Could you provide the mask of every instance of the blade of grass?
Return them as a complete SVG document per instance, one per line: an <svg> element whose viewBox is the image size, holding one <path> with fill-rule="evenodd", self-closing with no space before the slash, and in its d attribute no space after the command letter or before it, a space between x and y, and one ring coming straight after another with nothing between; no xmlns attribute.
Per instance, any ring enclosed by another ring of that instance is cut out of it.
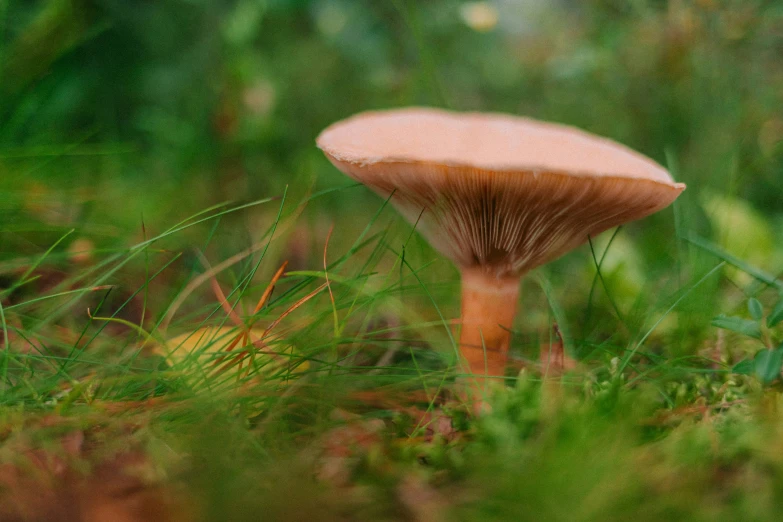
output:
<svg viewBox="0 0 783 522"><path fill-rule="evenodd" d="M551 284L547 278L541 273L537 273L535 278L544 293L560 332L564 347L568 353L573 353L571 341L570 330L565 314L563 310L554 298Z"/></svg>
<svg viewBox="0 0 783 522"><path fill-rule="evenodd" d="M683 293L662 315L635 345L633 349L626 355L618 369L618 373L621 373L629 363L631 359L652 333L668 314L675 309L677 305L689 295L693 290L699 286L715 273L725 266L726 262L724 261L714 267Z"/></svg>
<svg viewBox="0 0 783 522"><path fill-rule="evenodd" d="M89 327L89 323L87 323L82 330L73 347L68 356L68 360L75 360L79 359L81 355L95 340L102 331L106 323L100 327L82 347L78 348L81 341L84 337ZM112 314L110 317L114 318L136 297L143 287L140 287L133 292ZM151 281L155 279L177 260L182 256L179 253L174 256L152 275L147 284ZM96 314L103 304L103 299L96 309ZM154 333L157 328L153 328L150 333ZM65 365L60 370L65 371Z"/></svg>
<svg viewBox="0 0 783 522"><path fill-rule="evenodd" d="M115 317L101 317L92 315L88 307L87 312L88 316L91 320L96 321L111 322L123 325L137 332L145 337L145 343L155 338L152 333L146 331L141 327L129 321ZM161 336L157 341L168 351L166 340Z"/></svg>
<svg viewBox="0 0 783 522"><path fill-rule="evenodd" d="M26 284L27 279L41 264L59 244L75 231L75 229L70 229L50 246L22 275L14 284L0 293L0 298L5 295L10 295L15 290L24 284Z"/></svg>
<svg viewBox="0 0 783 522"><path fill-rule="evenodd" d="M717 245L692 233L682 236L682 239L712 254L721 259L726 263L730 264L762 282L779 290L783 290L783 282L774 276L755 267L727 252Z"/></svg>
<svg viewBox="0 0 783 522"><path fill-rule="evenodd" d="M593 261L596 268L596 273L591 283L584 323L587 324L589 323L592 307L594 292L598 280L600 280L609 301L621 323L625 324L623 317L610 293L602 274L601 269L608 252L614 240L617 236L622 227L621 226L616 228L609 240L600 260L597 259L592 238L588 236L588 241Z"/></svg>

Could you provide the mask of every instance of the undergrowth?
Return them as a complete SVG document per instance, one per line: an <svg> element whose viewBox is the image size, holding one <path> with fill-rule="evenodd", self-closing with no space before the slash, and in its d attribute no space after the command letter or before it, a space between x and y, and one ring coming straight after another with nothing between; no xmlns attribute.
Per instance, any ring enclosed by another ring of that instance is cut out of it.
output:
<svg viewBox="0 0 783 522"><path fill-rule="evenodd" d="M91 260L78 262L62 247L70 231L38 257L14 260L15 269L3 293L2 460L15 478L7 482L2 505L26 502L19 485L43 488L46 509L77 496L84 511L97 504L120 510L124 496L90 483L102 473L132 481L151 497L135 502L164 520L256 520L261 512L268 519L510 519L585 520L628 517L732 520L751 512L762 519L776 513L780 465L774 441L783 425L778 413L780 361L763 357L772 347L742 345L735 331L760 340L762 330L749 328L755 319L764 324L767 345L776 341L780 304L767 313L755 296L747 307L752 319L719 317L714 321L729 332L696 356L666 357L657 328L705 282L717 277L731 259L716 260L713 269L697 274L654 308L647 323L627 324L601 342L564 334L570 321L548 279L557 273L541 271L527 286L540 285L540 303L552 311L538 320L526 313L519 324L513 367L505 383L495 384L489 412L477 417L453 394L459 378L452 307L457 284L433 281L432 255L411 253L415 234L388 221L391 213L384 203L363 230L338 253L328 240L341 232L328 230L318 270L289 270L286 261L276 267L265 257L278 231L299 218L304 203L287 208L284 195L241 205L210 208L124 250L90 254ZM213 257L224 217L263 205L276 207L273 221L255 244L223 259ZM207 231L207 243L197 250L172 250L166 244L192 226ZM605 253L595 256L589 300L598 299L597 284L613 298L600 270ZM565 349L565 374L549 375L546 353ZM78 494L63 487L71 480L83 485ZM531 340L530 331L542 327L549 332Z"/></svg>

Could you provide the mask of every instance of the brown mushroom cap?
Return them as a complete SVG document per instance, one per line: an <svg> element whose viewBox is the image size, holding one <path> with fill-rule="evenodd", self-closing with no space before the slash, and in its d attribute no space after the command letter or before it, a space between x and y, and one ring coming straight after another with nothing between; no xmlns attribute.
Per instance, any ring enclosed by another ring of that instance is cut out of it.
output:
<svg viewBox="0 0 783 522"><path fill-rule="evenodd" d="M498 277L518 275L559 256L604 230L647 216L671 204L686 186L673 181L668 172L655 162L617 143L571 127L500 114L457 113L434 109L414 108L363 113L329 126L317 139L317 144L337 168L386 197L393 194L392 202L421 232L432 245L464 269L473 267Z"/></svg>

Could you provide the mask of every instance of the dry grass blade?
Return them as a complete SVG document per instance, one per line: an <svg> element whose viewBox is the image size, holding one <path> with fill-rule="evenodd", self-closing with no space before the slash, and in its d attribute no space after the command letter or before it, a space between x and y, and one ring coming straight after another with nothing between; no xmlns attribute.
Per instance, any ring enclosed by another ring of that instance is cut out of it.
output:
<svg viewBox="0 0 783 522"><path fill-rule="evenodd" d="M265 248L267 242L259 242L251 247L229 258L215 266L206 272L193 279L176 298L170 307L163 322L162 323L160 329L165 332L171 320L180 307L193 291L215 275L241 261L247 257Z"/></svg>
<svg viewBox="0 0 783 522"><path fill-rule="evenodd" d="M256 319L251 318L249 324L245 323L230 304L215 276L215 272L209 265L207 260L202 256L202 261L209 275L211 289L225 312L232 322L240 331L232 341L223 349L224 355L217 358L213 364L216 373L220 374L237 365L241 375L245 361L249 358L253 359L256 354L263 354L279 360L283 359L279 354L269 348L265 341L271 330L275 327L287 316L320 292L327 284L322 285L311 293L294 303L264 330L260 337L253 334L252 326ZM254 317L269 300L277 283L284 274L288 263L285 261L276 272L255 307L253 313ZM245 349L237 353L228 354L238 346L246 347L251 344L255 349ZM250 370L249 364L246 371Z"/></svg>
<svg viewBox="0 0 783 522"><path fill-rule="evenodd" d="M319 293L327 286L326 282L309 294L297 301L290 307L285 311L274 321L268 326L264 333L264 338L287 316L301 306L314 297Z"/></svg>
<svg viewBox="0 0 783 522"><path fill-rule="evenodd" d="M252 333L252 324L256 321L252 318L249 324L246 324L229 303L227 298L216 278L217 270L211 267L203 254L199 253L200 259L206 270L204 275L208 277L211 289L225 312L234 325L239 328L240 332L234 340L229 343L224 351L228 353L232 351L239 345L246 346L251 340L254 347L263 349L263 353L279 359L278 354L268 348L264 340L269 330L300 304L296 304L277 319L265 332L261 338L255 337ZM285 272L288 263L286 260L276 272L253 310L254 317L271 296L276 284ZM244 359L246 359L249 352L245 349L225 365L217 371L222 372L229 366L239 362L241 372ZM220 357L215 361L214 366L222 364L226 357Z"/></svg>
<svg viewBox="0 0 783 522"><path fill-rule="evenodd" d="M257 314L271 296L276 284L282 276L288 264L288 261L285 261L280 267L274 275L271 280L269 285L262 295L253 311L253 315Z"/></svg>
<svg viewBox="0 0 783 522"><path fill-rule="evenodd" d="M241 378L241 373L244 361L249 355L249 350L244 350L232 355L228 361L226 361L227 356L222 357L215 361L214 366L217 366L223 362L223 365L215 369L215 375L219 375L239 364L238 370L239 374L237 378ZM250 368L248 366L247 371L249 372ZM272 355L277 357L277 353Z"/></svg>
<svg viewBox="0 0 783 522"><path fill-rule="evenodd" d="M228 302L227 298L221 288L214 275L214 273L210 278L210 285L212 290L224 311L231 321L239 328L244 331L245 327L244 323Z"/></svg>
<svg viewBox="0 0 783 522"><path fill-rule="evenodd" d="M252 339L253 345L257 347L268 348L261 338L257 339L251 333L251 329L245 325L241 318L229 303L215 276L215 272L210 269L208 261L201 255L201 260L210 275L210 285L222 308L233 323L241 330L237 336L227 347L225 351L230 352L241 342L243 346L247 345L249 339ZM231 360L229 364L239 362L241 367L242 362L247 355L247 351L244 351ZM215 361L215 365L221 364L225 357L220 357ZM279 356L270 350L265 350L275 359ZM273 287L274 282L268 289Z"/></svg>
<svg viewBox="0 0 783 522"><path fill-rule="evenodd" d="M193 292L197 288L210 279L210 277L238 263L249 256L263 250L269 246L269 239L265 239L236 254L221 262L206 273L199 275L190 282L176 298L168 310L164 319L161 323L160 330L166 331L173 317L184 302ZM288 216L276 226L275 231L278 237L284 234L286 229L288 229L294 224L305 209L307 198L305 202L297 206L293 213Z"/></svg>
<svg viewBox="0 0 783 522"><path fill-rule="evenodd" d="M260 339L255 339L248 329L244 334L247 338L249 334L255 349L251 351L245 350L239 353L229 364L237 362L240 364L240 370L244 360L249 354L252 359L257 354L269 355L278 360L283 359L280 355L267 347L263 340L267 338L271 331L284 319L291 313L321 292L327 285L324 283L309 294L298 300L273 321L264 331ZM264 349L257 349L259 346Z"/></svg>
<svg viewBox="0 0 783 522"><path fill-rule="evenodd" d="M284 261L283 263L271 279L269 284L256 305L253 312L253 317L250 319L248 327L242 336L242 342L243 346L247 345L251 337L252 326L255 322L255 316L267 302L271 296L274 290L276 284L283 275L288 264L288 261ZM244 357L239 359L239 371L241 372L244 362ZM263 343L262 339L257 341L253 339L253 346L259 346L256 342L261 343L261 346L267 346ZM227 351L233 350L233 346L231 346Z"/></svg>

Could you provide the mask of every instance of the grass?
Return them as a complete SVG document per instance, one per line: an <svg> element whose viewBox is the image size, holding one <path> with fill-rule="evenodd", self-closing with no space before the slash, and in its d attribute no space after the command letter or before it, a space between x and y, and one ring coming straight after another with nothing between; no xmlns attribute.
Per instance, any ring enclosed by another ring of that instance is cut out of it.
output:
<svg viewBox="0 0 783 522"><path fill-rule="evenodd" d="M484 33L455 2L239 2L235 4L160 2L130 8L120 1L0 2L0 520L220 520L774 520L781 509L783 468L780 366L783 362L780 262L783 258L781 77L780 2L591 2L522 13L502 12L497 26ZM665 163L689 188L670 210L603 235L525 278L512 343L513 369L492 393L490 413L475 418L452 394L457 370L452 320L459 314L458 273L386 204L334 170L312 144L317 132L332 121L363 109L414 104L444 105L454 108L505 111L569 123L618 139ZM547 376L546 361L563 344L569 370L559 377Z"/></svg>
<svg viewBox="0 0 783 522"><path fill-rule="evenodd" d="M423 244L418 259L411 244L420 242L384 205L342 254L324 246L323 270L278 271L272 279L259 276L270 271L269 242L287 219L284 197L203 211L125 250L105 253L88 268L74 266L57 282L39 283L54 263L56 247L35 258L8 291L3 333L11 339L4 354L3 422L6 448L26 448L6 455L5 461L21 465L39 445L58 456L62 438L80 432L85 442L64 460L84 474L131 452L142 455L146 488L166 486L165 503L198 505L194 518L252 520L262 512L281 519L446 517L460 519L584 519L628 516L735 519L746 514L746 502L770 518L778 507L772 495L778 467L763 463L778 431L777 392L731 370L724 353L670 359L650 339L679 305L726 266L722 261L656 306L650 302L645 323L626 324L627 340L608 338L597 344L567 336L567 344L584 353L577 368L559 380L546 380L537 368L535 351L518 342L525 370L492 398L492 414L472 419L460 404L444 398L455 375L452 334L441 303L458 285L426 282L436 264ZM222 234L221 218L265 205L279 209L259 243L210 267L207 253L182 277L184 253L166 246L187 228L200 228L215 242ZM570 322L552 283L541 274L538 301L562 326ZM253 325L252 344L243 339L243 328ZM395 231L406 247L395 251ZM114 282L138 278L135 287ZM95 498L106 494L90 484ZM240 349L254 354L242 360ZM228 351L231 338L241 342Z"/></svg>

